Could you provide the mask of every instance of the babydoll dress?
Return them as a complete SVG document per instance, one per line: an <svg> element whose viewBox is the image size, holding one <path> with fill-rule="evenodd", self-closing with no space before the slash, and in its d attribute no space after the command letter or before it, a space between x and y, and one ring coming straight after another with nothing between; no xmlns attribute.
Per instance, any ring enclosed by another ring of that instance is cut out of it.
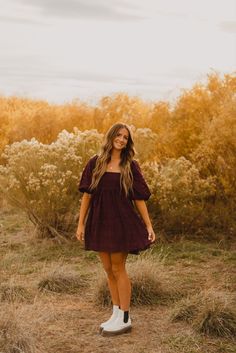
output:
<svg viewBox="0 0 236 353"><path fill-rule="evenodd" d="M87 163L82 173L78 188L81 193L85 192L91 194L90 205L86 221L84 234L85 250L89 250L112 253L117 252L125 252L133 254L137 254L141 251L149 248L151 242L148 238L148 232L145 224L140 216L134 207L133 200L148 200L151 194L148 186L145 181L138 163L135 159L131 163L131 169L133 176L133 192L130 191L127 198L122 187L120 192L120 172L105 172L101 178L96 189L89 190L92 178L92 173L95 166L98 155L94 155Z"/></svg>

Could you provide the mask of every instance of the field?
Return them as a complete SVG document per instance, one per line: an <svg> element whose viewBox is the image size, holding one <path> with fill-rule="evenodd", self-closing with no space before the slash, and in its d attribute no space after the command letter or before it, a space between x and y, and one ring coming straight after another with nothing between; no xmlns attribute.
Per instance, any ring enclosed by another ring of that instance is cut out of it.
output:
<svg viewBox="0 0 236 353"><path fill-rule="evenodd" d="M124 93L103 97L96 106L79 101L59 105L18 97L0 97L0 353L217 353L236 353L236 224L235 220L236 206L236 139L236 106L235 102L236 78L234 73L221 76L216 73L207 75L207 83L196 83L190 90L184 90L175 102L161 101L144 101L137 97L131 97ZM137 159L151 192L147 205L158 239L152 248L138 256L130 255L127 262L127 268L133 287L131 304L132 333L114 337L102 337L99 333L100 323L107 320L111 313L111 305L105 277L97 253L85 251L74 235L77 226L80 201L78 185L84 166L93 155L98 153L107 130L117 122L127 123L132 133Z"/></svg>
<svg viewBox="0 0 236 353"><path fill-rule="evenodd" d="M71 241L59 244L47 239L42 240L37 238L33 227L28 221L24 214L5 204L0 213L0 276L1 280L0 293L0 352L9 353L18 352L69 353L143 353L236 353L234 337L225 337L199 332L191 322L180 320L172 320L173 311L184 298L193 296L197 293L205 293L207 299L213 293L218 293L221 301L225 302L233 298L236 287L236 243L220 242L212 242L192 240L181 240L171 243L157 243L153 249L137 257L131 254L128 260L129 272L140 260L140 272L142 272L142 260L156 270L162 288L170 290L172 296L154 299L152 304L133 305L131 309L133 328L131 333L114 337L102 337L98 332L99 324L110 316L110 307L100 305L102 295L99 289L101 278L105 278L96 253L84 251L78 241ZM52 279L58 277L61 281L52 283Z"/></svg>

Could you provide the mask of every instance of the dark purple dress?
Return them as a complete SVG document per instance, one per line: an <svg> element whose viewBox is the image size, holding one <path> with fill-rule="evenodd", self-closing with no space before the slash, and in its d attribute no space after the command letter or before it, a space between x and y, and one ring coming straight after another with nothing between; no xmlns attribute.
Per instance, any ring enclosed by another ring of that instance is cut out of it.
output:
<svg viewBox="0 0 236 353"><path fill-rule="evenodd" d="M133 191L127 198L123 189L120 191L120 172L106 172L100 180L96 190L89 191L92 178L92 172L95 166L98 155L94 155L88 162L84 168L78 188L80 192L85 192L91 194L91 201L85 227L85 250L91 250L105 252L125 252L134 254L138 254L142 250L149 248L151 242L148 238L148 233L146 226L141 217L135 210L132 200L148 200L151 194L149 189L142 175L138 162L134 160L131 163L131 168L133 175Z"/></svg>

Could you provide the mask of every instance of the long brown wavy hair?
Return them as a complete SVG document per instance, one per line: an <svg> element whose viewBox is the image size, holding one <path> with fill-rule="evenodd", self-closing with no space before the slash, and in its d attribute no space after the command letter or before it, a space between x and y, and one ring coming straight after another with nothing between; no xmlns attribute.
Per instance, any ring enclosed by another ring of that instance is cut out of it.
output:
<svg viewBox="0 0 236 353"><path fill-rule="evenodd" d="M134 146L134 144L131 130L127 124L123 123L117 123L112 125L105 135L105 138L101 148L100 152L96 161L96 165L93 171L92 181L90 187L91 190L96 188L101 178L106 171L107 165L111 160L111 154L113 146L113 141L116 137L118 132L121 128L125 128L128 132L128 140L126 146L122 149L120 157L121 157L120 166L121 173L120 182L120 189L124 189L126 196L128 196L129 191L134 189L132 188L133 180L133 176L131 170L131 162L136 152Z"/></svg>

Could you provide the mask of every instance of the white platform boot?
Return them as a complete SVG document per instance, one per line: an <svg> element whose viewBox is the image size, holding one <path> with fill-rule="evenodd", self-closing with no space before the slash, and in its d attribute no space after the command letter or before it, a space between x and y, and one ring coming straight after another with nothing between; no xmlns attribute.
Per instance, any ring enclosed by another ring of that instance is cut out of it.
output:
<svg viewBox="0 0 236 353"><path fill-rule="evenodd" d="M118 318L119 306L117 305L113 305L113 312L110 318L110 319L105 322L103 322L100 326L100 330L99 328L100 334L104 328L108 325L109 325L116 320L117 316Z"/></svg>
<svg viewBox="0 0 236 353"><path fill-rule="evenodd" d="M129 314L129 313L127 310L126 312L120 309L119 308L117 318L112 322L104 327L103 331L102 332L102 336L109 336L118 335L124 333L130 332L132 328L131 324L131 320Z"/></svg>

